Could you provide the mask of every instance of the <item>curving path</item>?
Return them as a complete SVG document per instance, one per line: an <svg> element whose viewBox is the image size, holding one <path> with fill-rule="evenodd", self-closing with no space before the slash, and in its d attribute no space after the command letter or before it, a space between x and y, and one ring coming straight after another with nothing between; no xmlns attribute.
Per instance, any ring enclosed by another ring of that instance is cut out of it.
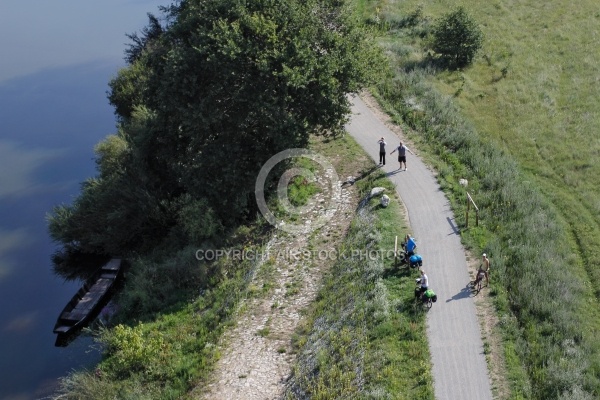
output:
<svg viewBox="0 0 600 400"><path fill-rule="evenodd" d="M386 165L382 168L395 184L398 192L408 211L411 228L417 240L419 252L423 257L425 270L430 280L430 285L438 295L438 301L429 312L427 318L427 331L432 359L435 396L437 400L480 400L493 399L474 302L464 285L470 281L466 258L448 201L437 183L433 173L418 157L407 153L408 171L398 171L397 153L388 155L399 144L400 138L383 124L359 97L352 97L352 118L345 128L375 161L379 161L379 146L377 142L383 136L387 141Z"/></svg>

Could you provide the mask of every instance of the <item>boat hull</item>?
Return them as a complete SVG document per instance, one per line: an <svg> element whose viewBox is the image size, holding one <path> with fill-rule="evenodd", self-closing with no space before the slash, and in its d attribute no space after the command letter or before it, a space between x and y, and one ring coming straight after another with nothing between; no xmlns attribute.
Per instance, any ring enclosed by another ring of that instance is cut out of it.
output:
<svg viewBox="0 0 600 400"><path fill-rule="evenodd" d="M107 302L110 296L111 291L114 287L118 279L122 276L123 262L121 259L112 259L99 269L93 276L89 278L71 299L61 312L54 327L54 333L63 335L67 335L79 330L96 318L101 309Z"/></svg>

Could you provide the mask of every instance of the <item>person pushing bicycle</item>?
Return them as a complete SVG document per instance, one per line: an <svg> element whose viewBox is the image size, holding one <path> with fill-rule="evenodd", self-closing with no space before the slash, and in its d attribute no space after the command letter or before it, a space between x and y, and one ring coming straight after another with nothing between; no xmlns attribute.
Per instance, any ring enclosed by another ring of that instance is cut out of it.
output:
<svg viewBox="0 0 600 400"><path fill-rule="evenodd" d="M473 286L476 287L485 277L487 282L487 272L483 267L481 264L476 274L476 277Z"/></svg>
<svg viewBox="0 0 600 400"><path fill-rule="evenodd" d="M486 286L490 285L489 284L490 263L490 261L488 258L486 253L483 253L482 258L482 265L480 265L480 269L484 269L485 273L486 282Z"/></svg>

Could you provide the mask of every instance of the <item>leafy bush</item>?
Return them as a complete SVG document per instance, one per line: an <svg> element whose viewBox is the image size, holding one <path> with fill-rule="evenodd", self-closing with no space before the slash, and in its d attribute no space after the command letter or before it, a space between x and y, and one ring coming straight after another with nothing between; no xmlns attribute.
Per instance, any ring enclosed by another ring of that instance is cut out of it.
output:
<svg viewBox="0 0 600 400"><path fill-rule="evenodd" d="M121 378L126 377L135 372L151 372L153 364L165 347L165 343L159 333L149 334L144 334L143 329L143 324L140 324L134 328L122 325L118 325L110 331L106 330L103 331L104 341L106 344L106 354L109 358L108 367L111 371L112 375Z"/></svg>
<svg viewBox="0 0 600 400"><path fill-rule="evenodd" d="M199 244L204 240L214 237L218 233L222 232L223 226L208 203L206 199L194 199L189 195L185 194L179 200L183 205L180 210L178 219L179 225L183 230L187 236L189 243Z"/></svg>
<svg viewBox="0 0 600 400"><path fill-rule="evenodd" d="M476 23L461 6L455 10L441 17L436 23L433 30L433 39L432 48L437 53L453 68L460 68L471 64L476 54L482 46L483 38L483 33Z"/></svg>
<svg viewBox="0 0 600 400"><path fill-rule="evenodd" d="M159 312L164 312L183 302L187 302L197 294L199 289L208 284L208 273L206 264L196 259L195 254L197 248L189 246L177 252L164 255L164 260L152 260L148 258L136 260L127 274L127 279L123 292L118 299L120 313L118 317L122 319L146 320Z"/></svg>

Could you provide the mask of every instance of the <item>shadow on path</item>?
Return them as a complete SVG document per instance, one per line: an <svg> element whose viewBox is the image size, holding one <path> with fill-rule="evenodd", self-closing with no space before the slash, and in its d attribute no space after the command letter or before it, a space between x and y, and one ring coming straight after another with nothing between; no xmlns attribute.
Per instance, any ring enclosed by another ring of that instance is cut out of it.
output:
<svg viewBox="0 0 600 400"><path fill-rule="evenodd" d="M471 297L472 290L469 286L465 286L467 287L462 288L460 292L456 294L449 299L446 300L447 303L454 300L458 300L465 299Z"/></svg>
<svg viewBox="0 0 600 400"><path fill-rule="evenodd" d="M455 224L453 222L451 218L448 217L446 218L453 232L448 235L450 235L454 234L457 235L459 234L459 230Z"/></svg>
<svg viewBox="0 0 600 400"><path fill-rule="evenodd" d="M402 172L402 170L400 169L398 169L393 171L385 173L386 177L388 177L393 176L400 172Z"/></svg>

